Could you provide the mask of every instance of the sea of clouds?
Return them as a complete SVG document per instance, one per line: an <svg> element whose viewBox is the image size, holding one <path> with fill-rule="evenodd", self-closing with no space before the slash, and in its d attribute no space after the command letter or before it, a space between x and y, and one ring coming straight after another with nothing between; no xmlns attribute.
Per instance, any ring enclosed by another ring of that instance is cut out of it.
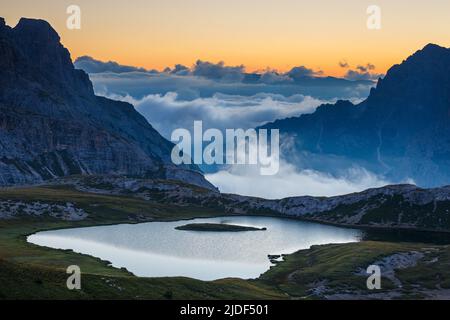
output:
<svg viewBox="0 0 450 320"><path fill-rule="evenodd" d="M210 97L187 100L181 99L177 92L169 92L165 94L149 94L139 99L129 95L107 94L109 98L125 101L133 104L138 111L147 118L152 125L166 138L170 139L172 131L178 128L184 128L191 131L194 121L202 120L204 129L215 128L223 131L228 128L254 128L271 121L313 112L320 105L328 101L298 94L287 97L277 94L258 93L252 96L226 95L228 94L217 93Z"/></svg>
<svg viewBox="0 0 450 320"><path fill-rule="evenodd" d="M370 64L366 69L349 70L349 78L357 79L364 78L364 81L350 81L342 79L328 79L321 77L321 73L304 67L296 67L286 73L268 71L258 74L247 74L243 66L229 67L222 63L212 63L199 61L191 68L179 65L161 72L120 65L114 62L101 62L89 57L84 57L75 62L75 66L88 72L93 83L96 93L110 98L130 102L165 138L170 139L172 131L179 128L192 129L194 121L202 120L204 129L215 128L222 130L240 128L244 129L255 128L267 122L314 112L317 107L324 103L332 103L340 99L346 99L356 103L363 100L368 94L374 82L367 82L365 74L374 68ZM280 169L275 176L262 176L257 167L240 165L205 168L207 178L223 192L268 198L272 199L303 195L326 196L339 195L384 185L390 183L362 168L352 168L343 172L338 176L323 172L313 171L300 168L294 163L290 162L281 154Z"/></svg>
<svg viewBox="0 0 450 320"><path fill-rule="evenodd" d="M279 172L275 175L271 176L264 176L254 167L239 165L232 166L228 168L215 173L207 174L206 178L223 192L264 198L269 199L280 199L284 198L304 195L317 196L330 196L341 195L364 190L369 188L380 187L391 183L390 182L369 172L363 168L357 167L349 169L344 173L337 177L327 173L311 170L302 170L296 167L291 163L281 160Z"/></svg>

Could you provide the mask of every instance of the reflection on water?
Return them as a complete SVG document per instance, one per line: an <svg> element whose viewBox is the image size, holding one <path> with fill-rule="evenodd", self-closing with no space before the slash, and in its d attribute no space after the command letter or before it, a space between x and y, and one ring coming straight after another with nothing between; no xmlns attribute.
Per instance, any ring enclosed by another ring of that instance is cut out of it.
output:
<svg viewBox="0 0 450 320"><path fill-rule="evenodd" d="M361 231L288 219L268 217L227 217L223 218L197 219L186 221L145 223L134 225L121 225L71 229L42 232L29 236L28 241L35 244L60 249L72 249L76 252L87 254L109 261L116 267L124 267L136 275L148 277L183 276L204 280L211 280L229 277L256 278L270 267L269 254L288 254L315 245L333 243L343 243L359 241L362 235ZM190 223L223 223L256 227L267 227L268 231L246 232L200 232L175 230L175 227Z"/></svg>
<svg viewBox="0 0 450 320"><path fill-rule="evenodd" d="M369 230L365 230L362 234L363 240L381 241L394 242L405 242L424 243L440 245L445 245L450 244L450 233L441 232L421 231L402 229L397 230L381 229L371 229Z"/></svg>

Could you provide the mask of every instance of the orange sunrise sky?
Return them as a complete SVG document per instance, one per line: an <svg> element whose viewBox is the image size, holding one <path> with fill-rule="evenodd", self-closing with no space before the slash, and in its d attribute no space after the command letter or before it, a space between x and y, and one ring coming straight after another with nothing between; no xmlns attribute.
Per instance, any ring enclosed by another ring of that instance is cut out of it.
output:
<svg viewBox="0 0 450 320"><path fill-rule="evenodd" d="M400 62L413 52L432 42L446 47L450 47L450 0L381 0L377 1L355 0L319 0L313 1L291 0L132 0L128 1L110 0L20 0L10 1L0 0L0 16L4 17L8 25L14 26L20 17L41 18L49 21L61 36L63 44L70 50L73 59L82 55L89 55L100 60L112 60L122 64L159 69L179 63L190 66L198 59L214 62L223 61L228 65L245 65L248 71L264 69L268 67L283 71L301 65L317 70L321 70L327 75L341 76L346 71L337 64L345 59L352 67L369 63L376 65L375 72L383 73L392 65ZM81 30L70 30L66 27L67 7L73 4L81 6ZM382 30L369 30L366 26L368 5L380 5Z"/></svg>

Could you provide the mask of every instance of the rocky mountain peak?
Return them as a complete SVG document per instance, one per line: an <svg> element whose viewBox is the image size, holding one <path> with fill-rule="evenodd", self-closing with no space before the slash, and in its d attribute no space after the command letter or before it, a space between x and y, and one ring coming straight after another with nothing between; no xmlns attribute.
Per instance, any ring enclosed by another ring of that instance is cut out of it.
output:
<svg viewBox="0 0 450 320"><path fill-rule="evenodd" d="M25 38L29 41L32 40L33 42L54 43L59 43L60 39L58 34L51 26L47 21L38 19L21 18L18 23L13 29L17 34Z"/></svg>
<svg viewBox="0 0 450 320"><path fill-rule="evenodd" d="M9 39L8 45L13 53L13 57L0 57L2 60L15 60L16 64L10 64L11 70L5 70L16 76L20 74L21 77L33 80L39 79L41 85L47 87L43 90L55 93L75 95L93 95L93 87L86 74L74 68L69 51L60 43L60 38L58 34L47 21L42 20L22 18L17 25L13 28L6 35Z"/></svg>
<svg viewBox="0 0 450 320"><path fill-rule="evenodd" d="M68 50L61 44L59 35L46 21L22 18L15 28L0 27L0 185L30 184L60 177L74 175L121 175L138 179L174 179L214 189L195 166L174 166L170 156L173 144L162 137L130 104L95 96L92 84L84 71L75 69Z"/></svg>
<svg viewBox="0 0 450 320"><path fill-rule="evenodd" d="M377 86L373 88L368 98L354 107L349 103L338 102L333 105L325 105L318 107L314 113L277 121L264 127L279 128L282 135L296 137L295 148L289 147L284 155L299 164L299 168L323 171L338 175L355 166L361 166L394 182L402 182L410 180L423 187L433 187L450 183L450 104L450 49L433 44L429 44L410 56L401 63L390 68L385 77L379 80Z"/></svg>
<svg viewBox="0 0 450 320"><path fill-rule="evenodd" d="M423 49L419 50L405 60L400 64L395 65L389 69L385 77L379 81L375 89L371 93L368 99L369 105L373 100L377 105L381 100L385 105L388 99L396 103L401 99L416 105L421 106L427 105L429 109L437 107L444 101L448 101L449 94L448 87L450 84L450 49L433 44L428 44ZM436 100L444 100L437 103Z"/></svg>
<svg viewBox="0 0 450 320"><path fill-rule="evenodd" d="M435 58L443 56L448 55L450 50L449 48L443 47L432 43L428 43L423 49L419 50L409 58L414 58L423 59L427 60L431 58Z"/></svg>

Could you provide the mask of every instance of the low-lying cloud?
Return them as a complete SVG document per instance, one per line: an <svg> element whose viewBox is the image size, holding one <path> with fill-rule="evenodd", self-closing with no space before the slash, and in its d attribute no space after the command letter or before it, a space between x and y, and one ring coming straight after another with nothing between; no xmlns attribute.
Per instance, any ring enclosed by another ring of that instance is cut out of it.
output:
<svg viewBox="0 0 450 320"><path fill-rule="evenodd" d="M329 77L324 77L323 72L303 66L297 66L286 72L281 72L271 69L248 73L243 65L228 66L223 62L214 63L200 60L190 67L178 63L172 68L167 68L162 71L152 70L124 65L112 61L104 62L85 56L77 59L74 63L76 67L89 73L97 93L102 94L110 93L124 95L128 94L135 98L141 98L150 94L165 94L169 92L176 92L179 98L189 100L200 98L211 97L217 93L232 95L251 96L262 93L278 94L288 96L299 94L325 100L365 98L374 84L371 80L366 77L349 74L348 78L352 80Z"/></svg>
<svg viewBox="0 0 450 320"><path fill-rule="evenodd" d="M299 94L288 97L281 95L260 93L253 96L228 95L217 93L209 98L198 98L191 100L181 100L177 93L171 92L166 94L156 94L148 95L140 99L136 99L130 96L109 95L110 98L129 102L165 137L169 139L173 130L180 128L191 129L195 121L202 120L204 128L216 128L221 130L237 128L245 129L258 127L266 122L313 112L318 106L326 102L321 100Z"/></svg>
<svg viewBox="0 0 450 320"><path fill-rule="evenodd" d="M154 94L160 94L164 95L170 92L178 93L178 99L189 100L211 97L218 93L230 95L253 96L261 93L282 95L287 97L299 94L322 100L330 100L345 99L350 100L366 98L374 84L370 82L355 82L338 79L332 79L312 78L304 83L295 82L292 78L272 71L263 74L260 81L252 83L248 82L239 82L216 80L198 76L188 75L181 76L177 74L167 73L154 74L143 72L115 73L100 73L90 74L96 93L100 95L116 94L124 96L128 95L140 99L147 95ZM184 69L179 67L177 73L182 73Z"/></svg>
<svg viewBox="0 0 450 320"><path fill-rule="evenodd" d="M113 61L103 62L95 59L89 56L82 56L77 59L74 63L77 69L81 69L88 73L98 73L111 72L116 73L139 72L158 72L153 70L147 70L143 68L118 64L118 63Z"/></svg>
<svg viewBox="0 0 450 320"><path fill-rule="evenodd" d="M245 129L254 128L272 121L314 112L317 107L324 103L332 103L339 99L345 99L357 103L366 98L374 82L368 81L374 78L374 66L369 64L352 68L344 61L341 66L347 68L347 78L355 81L322 76L322 72L310 69L304 66L295 67L286 73L268 69L257 73L246 73L244 66L227 66L223 62L215 63L200 60L190 67L179 64L161 71L151 70L122 65L114 62L102 62L89 57L82 57L74 65L88 72L93 83L96 93L110 98L130 102L165 138L170 139L173 130L180 128L191 130L195 121L202 120L204 129L215 128L222 130L240 128ZM278 198L303 195L328 196L358 191L371 187L383 185L389 183L363 169L350 169L338 177L333 176L327 173L301 169L282 157L278 174L271 176L262 176L257 167L240 166L236 165L226 168L214 166L206 168L211 173L206 177L224 192L269 198Z"/></svg>
<svg viewBox="0 0 450 320"><path fill-rule="evenodd" d="M313 196L328 196L341 195L365 190L369 188L380 187L391 183L373 174L362 168L351 168L343 175L339 177L335 177L323 172L308 170L300 170L293 165L281 160L279 173L272 176L262 176L255 167L245 166L233 166L225 170L206 175L207 179L225 193L229 193L273 199L279 199L288 197L308 195Z"/></svg>

